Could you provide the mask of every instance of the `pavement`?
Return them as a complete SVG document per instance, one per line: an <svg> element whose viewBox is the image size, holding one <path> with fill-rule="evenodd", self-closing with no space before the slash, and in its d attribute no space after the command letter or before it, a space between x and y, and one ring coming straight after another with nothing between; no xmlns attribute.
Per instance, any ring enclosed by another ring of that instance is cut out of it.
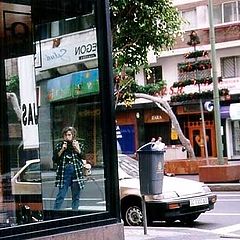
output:
<svg viewBox="0 0 240 240"><path fill-rule="evenodd" d="M171 227L147 227L147 229L145 233L143 227L124 227L125 240L218 240L222 240L226 239L229 240L233 240L240 239L240 235L234 234L218 234L213 232L209 230L204 230L191 228Z"/></svg>
<svg viewBox="0 0 240 240"><path fill-rule="evenodd" d="M124 229L125 240L215 240L220 239L224 240L225 239L229 240L240 239L240 235L234 234L221 234L215 233L210 230L204 230L192 228L172 227L131 227L125 226ZM206 185L208 185L212 191L240 191L240 183L210 183ZM175 175L179 177L199 181L199 175Z"/></svg>

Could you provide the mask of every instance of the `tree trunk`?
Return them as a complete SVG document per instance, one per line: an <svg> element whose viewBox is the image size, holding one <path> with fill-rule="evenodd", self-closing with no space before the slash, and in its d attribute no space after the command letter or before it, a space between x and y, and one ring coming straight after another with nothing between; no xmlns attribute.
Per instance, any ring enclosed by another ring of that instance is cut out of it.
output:
<svg viewBox="0 0 240 240"><path fill-rule="evenodd" d="M151 101L157 104L157 105L160 104L161 106L160 108L166 112L170 118L174 127L178 133L179 139L184 147L185 147L189 155L189 158L194 159L196 159L196 157L192 146L189 139L186 138L183 133L175 114L173 112L171 108L171 107L167 101L160 97L152 96L147 94L139 93L135 93L135 97L138 98L143 98Z"/></svg>

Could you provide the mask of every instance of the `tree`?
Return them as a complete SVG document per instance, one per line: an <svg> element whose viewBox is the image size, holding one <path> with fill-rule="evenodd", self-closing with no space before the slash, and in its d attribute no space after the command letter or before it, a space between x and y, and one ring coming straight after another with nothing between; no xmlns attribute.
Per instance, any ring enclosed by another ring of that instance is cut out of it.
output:
<svg viewBox="0 0 240 240"><path fill-rule="evenodd" d="M160 108L169 115L173 125L178 133L181 142L188 152L190 158L195 158L194 152L189 140L183 134L178 121L168 102L159 95L158 94L164 86L166 82L162 81L156 85L152 84L144 86L138 86L134 80L134 73L139 71L140 67L149 65L147 55L150 50L153 50L156 55L163 50L171 49L175 42L176 38L182 34L181 29L181 24L183 21L180 16L178 11L169 0L141 0L137 1L133 0L110 0L111 10L111 15L113 46L113 55L115 66L115 89L116 103L119 102L124 101L126 106L130 106L136 98L144 98L153 101ZM132 72L128 71L130 68Z"/></svg>
<svg viewBox="0 0 240 240"><path fill-rule="evenodd" d="M177 9L173 7L171 1L167 0L110 0L111 19L112 29L113 51L113 56L116 63L117 61L117 67L121 70L125 65L139 71L139 66L148 65L147 56L149 50L153 50L155 53L159 53L164 49L170 49L173 45L177 36L181 36L182 33L180 27L183 20L181 18Z"/></svg>
<svg viewBox="0 0 240 240"><path fill-rule="evenodd" d="M19 122L21 119L21 111L18 99L19 92L18 94L19 88L19 77L16 75L12 75L8 80L7 91L6 95L8 100L11 102L14 112L15 112L18 119Z"/></svg>

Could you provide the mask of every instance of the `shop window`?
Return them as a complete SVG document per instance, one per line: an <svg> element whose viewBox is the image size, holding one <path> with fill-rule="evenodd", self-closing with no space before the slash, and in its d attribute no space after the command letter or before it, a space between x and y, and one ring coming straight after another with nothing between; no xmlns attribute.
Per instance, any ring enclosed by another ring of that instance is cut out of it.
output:
<svg viewBox="0 0 240 240"><path fill-rule="evenodd" d="M239 71L240 65L240 56L234 56L232 57L227 57L221 58L221 67L222 77L225 78L230 78L239 77L240 75L240 69Z"/></svg>
<svg viewBox="0 0 240 240"><path fill-rule="evenodd" d="M0 219L0 228L66 218L76 216L81 218L90 214L98 214L99 219L106 219L106 212L110 213L111 201L110 191L106 191L108 178L111 171L106 172L107 166L105 158L103 143L105 136L102 132L105 124L109 124L108 113L102 114L104 107L100 85L100 75L98 62L97 35L95 24L95 14L93 10L92 1L42 1L33 1L32 16L35 26L34 30L37 36L36 43L31 39L31 48L34 44L35 50L34 54L26 49L22 52L17 48L12 49L12 45L6 46L7 51L1 56L4 63L3 71L0 71L2 79L0 88L4 90L1 100L0 151L0 188L5 190L0 191L0 205L3 206ZM64 201L56 208L56 201L63 186L58 183L62 179L61 184L66 184L63 173L67 166L72 173L68 191L62 195ZM66 127L77 130L72 132L73 139L66 140L62 130ZM20 15L30 25L30 6L24 5L22 9L27 9L27 14ZM92 166L90 176L84 175L84 165L85 161ZM38 213L35 215L20 215L24 212L18 206L25 206L31 214ZM5 210L5 203L13 205ZM67 146L63 148L64 141L68 142ZM0 27L1 33L4 29ZM60 149L56 148L58 143ZM78 194L80 189L80 200ZM71 201L73 196L75 202ZM21 18L17 14L17 19ZM58 156L57 160L53 156ZM6 180L2 181L3 176ZM101 213L103 217L99 217ZM91 217L91 221L95 218Z"/></svg>
<svg viewBox="0 0 240 240"><path fill-rule="evenodd" d="M145 80L146 84L155 83L160 82L158 81L162 81L162 66L153 66L155 67L151 67L147 70L145 70Z"/></svg>

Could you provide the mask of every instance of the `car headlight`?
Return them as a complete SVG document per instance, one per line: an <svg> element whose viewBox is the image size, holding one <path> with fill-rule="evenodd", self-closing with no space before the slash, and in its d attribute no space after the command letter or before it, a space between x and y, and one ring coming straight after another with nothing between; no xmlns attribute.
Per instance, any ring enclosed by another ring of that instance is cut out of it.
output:
<svg viewBox="0 0 240 240"><path fill-rule="evenodd" d="M178 196L176 192L172 191L171 192L169 191L170 192L165 192L161 194L157 195L151 195L151 200L162 200L172 198L177 198Z"/></svg>
<svg viewBox="0 0 240 240"><path fill-rule="evenodd" d="M211 190L207 185L203 185L202 188L205 193L207 193L211 192Z"/></svg>
<svg viewBox="0 0 240 240"><path fill-rule="evenodd" d="M163 195L163 199L175 198L179 197L177 193L174 191L168 191L170 192L165 192L161 195Z"/></svg>

